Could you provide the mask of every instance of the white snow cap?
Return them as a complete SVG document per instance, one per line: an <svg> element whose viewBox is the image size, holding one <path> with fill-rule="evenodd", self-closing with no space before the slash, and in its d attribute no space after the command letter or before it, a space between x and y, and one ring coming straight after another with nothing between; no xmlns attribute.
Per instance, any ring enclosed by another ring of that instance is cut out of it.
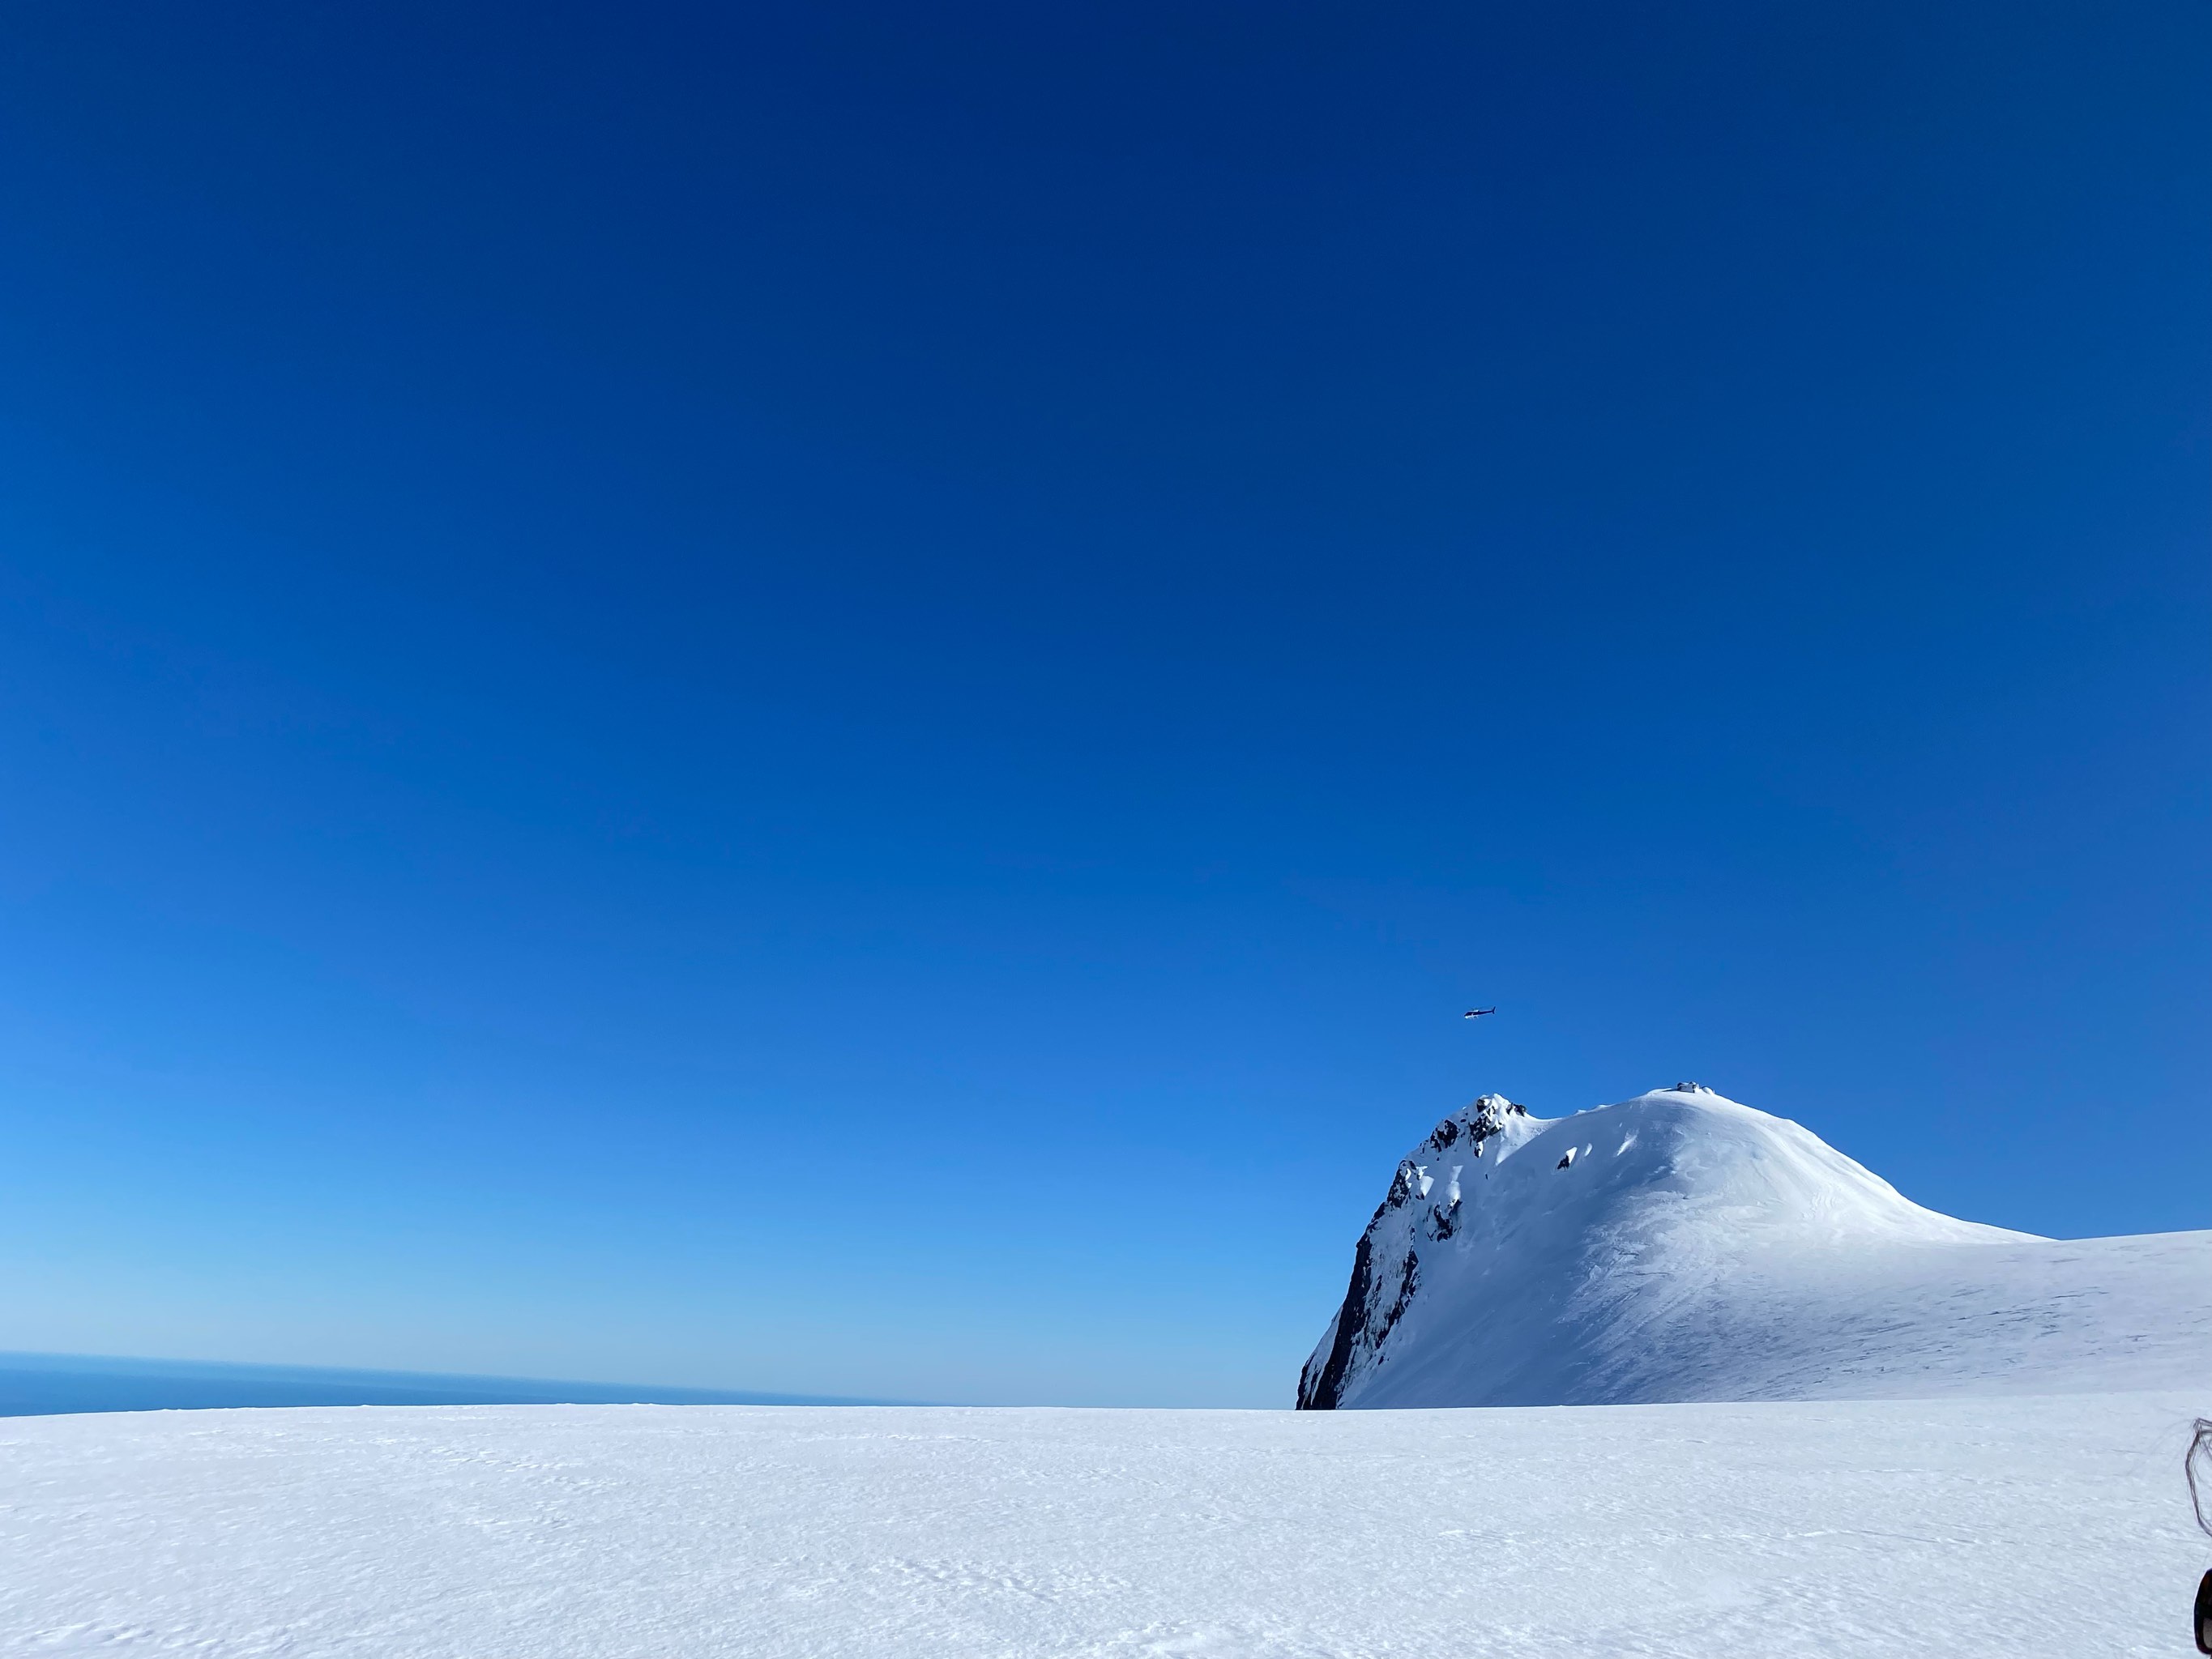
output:
<svg viewBox="0 0 2212 1659"><path fill-rule="evenodd" d="M1558 1120L1538 1119L1501 1095L1486 1095L1444 1119L1404 1160L1358 1244L1342 1304L1299 1376L1298 1404L1309 1407L1535 1404L1891 1395L1995 1388L2146 1388L2194 1382L2212 1372L2212 1232L2056 1243L1924 1209L1799 1125L1686 1082Z"/></svg>

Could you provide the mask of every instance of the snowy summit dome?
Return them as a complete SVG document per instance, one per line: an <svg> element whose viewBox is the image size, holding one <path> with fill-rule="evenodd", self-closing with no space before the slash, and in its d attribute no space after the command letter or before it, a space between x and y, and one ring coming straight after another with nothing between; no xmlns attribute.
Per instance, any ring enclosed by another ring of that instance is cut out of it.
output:
<svg viewBox="0 0 2212 1659"><path fill-rule="evenodd" d="M1540 1119L1499 1095L1486 1095L1446 1118L1402 1160L1357 1248L1343 1303L1299 1376L1300 1407L1567 1403L1899 1395L1960 1387L2155 1386L2212 1371L2212 1233L2055 1243L1928 1211L1802 1127L1687 1082L1558 1120Z"/></svg>

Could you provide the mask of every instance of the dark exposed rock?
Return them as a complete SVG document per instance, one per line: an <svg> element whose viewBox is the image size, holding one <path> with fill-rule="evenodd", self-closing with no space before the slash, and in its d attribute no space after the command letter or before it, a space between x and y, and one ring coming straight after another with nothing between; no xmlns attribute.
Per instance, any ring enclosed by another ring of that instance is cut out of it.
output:
<svg viewBox="0 0 2212 1659"><path fill-rule="evenodd" d="M1297 1407L1302 1410L1334 1410L1352 1354L1355 1337L1364 1329L1372 1279L1371 1232L1363 1235L1357 1246L1351 1280L1336 1322L1334 1337L1328 1357L1317 1376L1301 1376Z"/></svg>
<svg viewBox="0 0 2212 1659"><path fill-rule="evenodd" d="M1370 1228L1391 1210L1402 1206L1413 1195L1414 1183L1421 1173L1420 1168L1410 1159L1402 1160L1386 1196L1370 1218Z"/></svg>
<svg viewBox="0 0 2212 1659"><path fill-rule="evenodd" d="M1418 1257L1410 1249L1395 1270L1396 1285L1389 1309L1382 1315L1377 1329L1367 1329L1370 1310L1381 1298L1374 1284L1371 1236L1363 1236L1356 1250L1352 1279L1337 1320L1335 1334L1328 1358L1316 1376L1309 1366L1300 1377L1297 1407L1301 1411L1335 1409L1357 1341L1363 1336L1370 1346L1379 1344L1401 1318L1418 1291L1419 1279Z"/></svg>
<svg viewBox="0 0 2212 1659"><path fill-rule="evenodd" d="M1456 1150L1480 1159L1486 1141L1503 1132L1515 1118L1527 1118L1527 1108L1500 1095L1488 1094L1439 1122L1412 1158L1402 1160L1356 1249L1352 1273L1324 1353L1317 1352L1301 1371L1297 1400L1299 1409L1335 1409L1356 1363L1364 1366L1369 1355L1379 1359L1381 1346L1417 1296L1421 1280L1417 1250L1407 1248L1401 1261L1388 1267L1375 1261L1376 1241L1387 1216L1427 1195L1434 1179L1444 1171L1428 1162L1429 1154ZM1462 1230L1461 1200L1455 1187L1453 1197L1395 1226L1410 1226L1415 1241L1449 1242Z"/></svg>
<svg viewBox="0 0 2212 1659"><path fill-rule="evenodd" d="M1403 1205L1413 1194L1414 1182L1419 1178L1421 1170L1410 1158L1401 1162L1384 1202L1385 1208L1395 1208Z"/></svg>
<svg viewBox="0 0 2212 1659"><path fill-rule="evenodd" d="M1400 1267L1398 1291L1392 1305L1383 1318L1380 1330L1375 1333L1375 1340L1378 1346L1401 1317L1419 1289L1419 1266L1416 1254L1409 1249Z"/></svg>

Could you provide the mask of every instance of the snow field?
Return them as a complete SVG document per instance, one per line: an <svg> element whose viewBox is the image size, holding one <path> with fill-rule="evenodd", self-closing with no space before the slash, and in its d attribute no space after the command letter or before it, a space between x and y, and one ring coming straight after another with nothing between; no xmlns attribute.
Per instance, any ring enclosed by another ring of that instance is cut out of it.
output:
<svg viewBox="0 0 2212 1659"><path fill-rule="evenodd" d="M307 1409L48 1417L0 1424L0 1655L328 1656L331 1659L657 1659L684 1655L1075 1659L1075 1656L2007 1656L2172 1655L2186 1651L2189 1597L2212 1549L2191 1525L2179 1469L2190 1418L2212 1402L2205 1393L1329 1413L659 1407Z"/></svg>

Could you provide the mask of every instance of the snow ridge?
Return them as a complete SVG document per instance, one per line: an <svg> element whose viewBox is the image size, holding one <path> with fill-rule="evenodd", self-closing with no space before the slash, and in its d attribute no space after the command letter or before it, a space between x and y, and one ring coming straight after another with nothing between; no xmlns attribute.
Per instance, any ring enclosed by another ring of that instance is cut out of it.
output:
<svg viewBox="0 0 2212 1659"><path fill-rule="evenodd" d="M1300 1409L1902 1396L1990 1389L2058 1391L2188 1385L2212 1373L2212 1232L2057 1242L1956 1219L1922 1207L1802 1127L1688 1082L1558 1120L1538 1119L1501 1095L1486 1095L1445 1119L1403 1160L1358 1245L1344 1300L1298 1377Z"/></svg>

